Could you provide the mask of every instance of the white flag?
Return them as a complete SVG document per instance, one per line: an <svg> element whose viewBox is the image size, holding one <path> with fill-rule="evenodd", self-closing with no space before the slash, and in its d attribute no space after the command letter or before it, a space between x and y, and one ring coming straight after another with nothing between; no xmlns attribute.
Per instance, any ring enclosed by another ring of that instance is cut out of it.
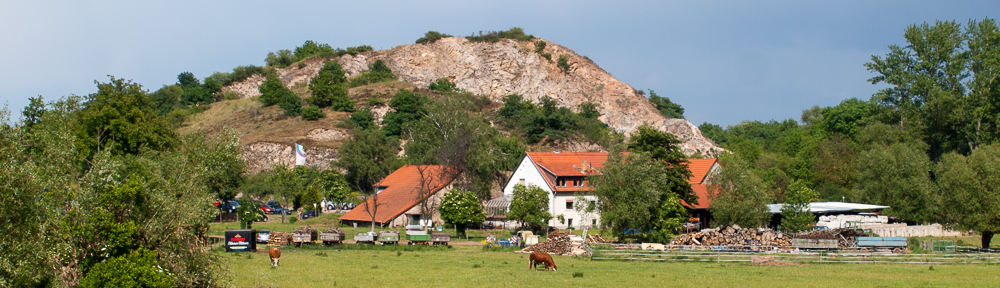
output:
<svg viewBox="0 0 1000 288"><path fill-rule="evenodd" d="M295 152L295 162L297 166L305 165L306 157L306 155L304 151L304 147L301 145L296 143L295 146L296 147Z"/></svg>

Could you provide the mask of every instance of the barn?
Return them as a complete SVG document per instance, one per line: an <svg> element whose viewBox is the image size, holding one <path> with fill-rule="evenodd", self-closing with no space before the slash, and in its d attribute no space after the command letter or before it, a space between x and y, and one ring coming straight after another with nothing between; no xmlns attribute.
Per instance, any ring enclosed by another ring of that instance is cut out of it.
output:
<svg viewBox="0 0 1000 288"><path fill-rule="evenodd" d="M437 208L445 194L454 187L455 173L449 166L437 165L405 165L392 173L376 184L376 194L370 197L340 218L341 222L348 224L355 223L359 226L367 226L371 224L374 211L374 221L376 225L393 227L394 226L417 225L431 226L444 225ZM425 211L430 213L421 213Z"/></svg>

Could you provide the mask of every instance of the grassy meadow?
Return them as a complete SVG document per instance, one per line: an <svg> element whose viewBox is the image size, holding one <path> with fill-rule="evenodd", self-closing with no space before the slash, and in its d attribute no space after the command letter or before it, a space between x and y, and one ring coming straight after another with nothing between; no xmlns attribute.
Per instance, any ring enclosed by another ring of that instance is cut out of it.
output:
<svg viewBox="0 0 1000 288"><path fill-rule="evenodd" d="M540 287L564 287L568 286L603 287L788 287L796 286L826 287L987 287L1000 285L1000 265L952 265L936 266L922 265L838 264L830 265L758 266L742 263L685 263L592 261L584 257L554 256L559 272L530 271L527 266L527 255L509 252L482 252L478 246L455 246L449 249L430 249L426 251L350 250L314 247L294 249L284 247L280 267L272 268L266 253L218 253L228 265L234 285L238 287L502 287L519 287L529 285Z"/></svg>

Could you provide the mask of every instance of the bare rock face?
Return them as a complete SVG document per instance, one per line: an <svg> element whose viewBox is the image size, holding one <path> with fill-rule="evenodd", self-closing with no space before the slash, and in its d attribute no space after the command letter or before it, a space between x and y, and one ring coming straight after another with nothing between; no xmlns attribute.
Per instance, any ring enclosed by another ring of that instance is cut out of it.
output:
<svg viewBox="0 0 1000 288"><path fill-rule="evenodd" d="M247 162L247 173L253 174L272 169L274 166L283 165L289 168L294 167L295 161L293 147L288 145L266 142L258 142L243 146L243 157ZM303 145L307 156L305 166L310 166L322 169L329 169L331 161L340 160L336 150L318 146L313 146Z"/></svg>
<svg viewBox="0 0 1000 288"><path fill-rule="evenodd" d="M508 94L521 94L524 98L536 101L546 95L557 100L557 106L570 108L577 112L580 104L590 102L598 105L597 109L602 115L599 119L617 131L628 134L644 123L675 135L684 142L681 146L684 153L711 156L723 150L710 140L704 137L696 126L684 119L669 119L662 116L648 100L629 85L617 80L590 60L565 47L549 42L543 51L552 54L551 61L534 52L534 42L519 42L507 39L495 43L471 42L464 38L455 37L441 39L433 43L425 44L401 45L389 50L342 56L336 59L350 76L368 70L368 65L379 59L385 60L387 64L400 79L420 87L426 87L436 79L449 78L459 88L477 95L485 95L498 102ZM277 70L288 87L300 81L308 81L322 67L321 58L303 65ZM566 55L570 68L565 72L555 65L560 55ZM255 92L256 86L248 82L247 87L253 86Z"/></svg>

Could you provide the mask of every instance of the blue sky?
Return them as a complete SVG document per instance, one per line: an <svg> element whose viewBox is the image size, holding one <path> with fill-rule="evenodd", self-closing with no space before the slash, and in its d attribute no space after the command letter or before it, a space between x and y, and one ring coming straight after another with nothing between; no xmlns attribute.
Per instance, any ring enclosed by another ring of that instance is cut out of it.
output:
<svg viewBox="0 0 1000 288"><path fill-rule="evenodd" d="M200 78L241 65L262 65L267 52L296 47L308 39L338 47L370 45L379 50L412 43L429 29L463 37L475 32L521 27L530 34L570 48L591 59L614 76L638 89L651 89L685 107L685 117L696 124L707 122L727 126L747 120L798 119L802 110L814 105L832 106L847 98L868 99L879 87L865 81L873 75L862 66L874 55L885 55L890 44L904 45L903 32L908 25L952 19L964 24L970 19L996 18L1000 1L509 1L353 1L338 3L331 1L175 1L155 3L151 1L2 1L0 8L0 105L7 104L15 121L31 96L43 95L47 102L69 94L86 95L96 91L95 80L108 82L108 75L133 80L151 91L175 82L179 72L190 71Z"/></svg>

